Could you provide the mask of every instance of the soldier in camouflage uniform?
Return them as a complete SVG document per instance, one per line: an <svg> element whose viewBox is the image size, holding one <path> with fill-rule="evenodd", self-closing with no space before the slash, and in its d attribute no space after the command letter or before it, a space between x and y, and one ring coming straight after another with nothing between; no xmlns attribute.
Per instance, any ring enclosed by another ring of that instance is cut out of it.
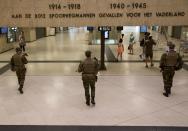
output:
<svg viewBox="0 0 188 131"><path fill-rule="evenodd" d="M171 94L171 89L173 81L173 78L176 70L178 70L182 68L183 62L181 56L174 50L175 46L174 44L170 42L169 47L169 52L165 53L161 56L160 65L160 66L162 73L163 77L164 87L165 92L162 94L167 97Z"/></svg>
<svg viewBox="0 0 188 131"><path fill-rule="evenodd" d="M11 59L10 66L11 64L11 70L16 72L17 77L18 79L19 87L18 89L21 94L23 94L23 87L25 79L26 69L25 64L29 63L28 62L25 56L27 56L27 54L26 53L22 54L22 49L18 47L17 49L16 47L16 54L13 55Z"/></svg>
<svg viewBox="0 0 188 131"><path fill-rule="evenodd" d="M97 75L99 67L98 62L96 59L92 59L91 56L91 51L86 51L85 54L87 58L79 64L78 71L78 72L82 72L82 78L85 91L85 95L86 103L89 107L90 103L90 99L89 86L91 89L91 102L94 106L95 102L95 83L97 79L96 75Z"/></svg>

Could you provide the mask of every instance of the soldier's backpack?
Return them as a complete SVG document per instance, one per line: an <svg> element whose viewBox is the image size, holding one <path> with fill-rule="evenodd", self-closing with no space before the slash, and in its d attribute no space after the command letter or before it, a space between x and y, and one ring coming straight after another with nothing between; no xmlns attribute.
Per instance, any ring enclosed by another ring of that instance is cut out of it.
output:
<svg viewBox="0 0 188 131"><path fill-rule="evenodd" d="M176 52L171 53L169 52L165 54L166 62L166 64L164 65L169 66L175 66L175 69L176 71L182 69L183 67L183 63L184 65L182 58L179 53L174 53Z"/></svg>

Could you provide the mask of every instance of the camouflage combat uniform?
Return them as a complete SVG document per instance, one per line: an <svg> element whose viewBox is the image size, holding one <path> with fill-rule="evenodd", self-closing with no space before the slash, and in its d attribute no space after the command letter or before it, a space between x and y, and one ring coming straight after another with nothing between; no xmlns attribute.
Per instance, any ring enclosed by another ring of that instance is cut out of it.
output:
<svg viewBox="0 0 188 131"><path fill-rule="evenodd" d="M178 55L180 54L175 52L177 51L171 50L167 53L164 53L161 57L160 63L160 67L162 72L163 77L164 87L165 93L163 93L164 95L168 97L169 94L171 94L171 89L173 82L173 76L174 78L176 68L178 63L182 63L182 59L180 55Z"/></svg>
<svg viewBox="0 0 188 131"><path fill-rule="evenodd" d="M89 105L90 101L90 98L89 87L91 87L91 103L94 104L95 104L94 97L95 99L95 83L97 79L96 75L97 75L99 67L97 66L99 66L97 60L95 59L93 59L89 57L90 58L86 58L83 62L81 62L78 68L78 72L82 72L82 76L83 84L85 91L86 104Z"/></svg>
<svg viewBox="0 0 188 131"><path fill-rule="evenodd" d="M13 55L11 59L11 64L10 62L11 66L11 70L14 71L16 71L17 79L18 77L18 82L20 86L18 90L22 93L23 93L22 88L23 90L24 80L25 82L26 69L25 64L29 63L28 62L25 56L25 54L20 54L16 53L18 54Z"/></svg>

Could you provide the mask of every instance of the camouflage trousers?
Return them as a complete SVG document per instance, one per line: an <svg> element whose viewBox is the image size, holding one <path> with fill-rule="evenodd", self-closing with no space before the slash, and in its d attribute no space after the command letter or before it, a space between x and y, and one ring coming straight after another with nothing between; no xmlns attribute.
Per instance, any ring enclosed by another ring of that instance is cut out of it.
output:
<svg viewBox="0 0 188 131"><path fill-rule="evenodd" d="M173 68L167 67L169 68L165 68L163 71L163 75L164 89L167 93L170 93L171 92L171 88L173 83L173 79L175 72L174 68Z"/></svg>
<svg viewBox="0 0 188 131"><path fill-rule="evenodd" d="M90 87L91 89L91 98L94 98L95 96L95 81L83 81L83 85L85 90L85 95L86 101L89 101L90 99Z"/></svg>
<svg viewBox="0 0 188 131"><path fill-rule="evenodd" d="M16 73L18 80L19 85L22 86L24 85L25 78L26 72L26 68L17 68L16 71Z"/></svg>

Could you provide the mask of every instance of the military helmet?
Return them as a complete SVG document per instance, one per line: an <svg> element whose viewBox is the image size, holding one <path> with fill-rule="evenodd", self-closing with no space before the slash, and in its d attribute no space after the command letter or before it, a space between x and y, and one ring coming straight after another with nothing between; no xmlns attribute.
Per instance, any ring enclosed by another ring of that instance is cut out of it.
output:
<svg viewBox="0 0 188 131"><path fill-rule="evenodd" d="M92 51L89 50L85 51L86 58L87 57L91 57L91 52Z"/></svg>
<svg viewBox="0 0 188 131"><path fill-rule="evenodd" d="M16 50L16 52L22 51L23 50L19 47L17 47Z"/></svg>
<svg viewBox="0 0 188 131"><path fill-rule="evenodd" d="M150 36L150 32L145 32L144 35L146 36Z"/></svg>
<svg viewBox="0 0 188 131"><path fill-rule="evenodd" d="M171 43L173 42L168 42L167 44L169 47L169 49L174 49L175 48L175 44Z"/></svg>

